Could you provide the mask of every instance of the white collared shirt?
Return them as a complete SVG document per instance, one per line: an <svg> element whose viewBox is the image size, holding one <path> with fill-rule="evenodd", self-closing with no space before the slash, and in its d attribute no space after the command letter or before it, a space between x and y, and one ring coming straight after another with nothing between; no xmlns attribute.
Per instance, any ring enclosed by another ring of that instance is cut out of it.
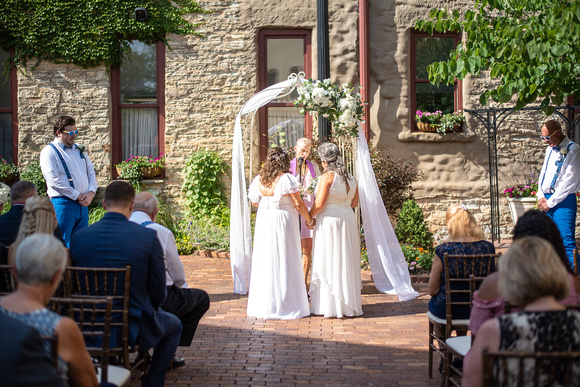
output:
<svg viewBox="0 0 580 387"><path fill-rule="evenodd" d="M553 195L547 201L548 207L552 208L564 200L568 195L576 193L580 188L580 147L577 143L572 143L563 163L558 177L555 183ZM539 177L537 198L544 198L546 193L550 193L550 188L553 178L556 173L558 168L556 162L564 157L560 152L548 146L541 171ZM561 150L567 148L570 142L566 135L559 145Z"/></svg>
<svg viewBox="0 0 580 387"><path fill-rule="evenodd" d="M47 195L50 197L61 196L65 196L73 200L77 200L78 196L90 192L96 192L98 186L95 173L93 166L85 151L83 160L81 153L76 144L73 148L64 149L64 144L56 137L52 142L62 156L67 166L74 184L74 188L70 186L68 178L62 163L55 151L50 145L44 147L40 154L40 164L42 172L47 184Z"/></svg>
<svg viewBox="0 0 580 387"><path fill-rule="evenodd" d="M159 241L162 247L165 261L166 271L166 280L167 286L175 285L181 288L188 288L188 287L185 277L185 272L177 250L175 239L173 233L165 227L156 223L151 223L145 227L147 227L155 230ZM142 211L134 211L129 219L131 221L138 224L141 224L152 220L149 215Z"/></svg>

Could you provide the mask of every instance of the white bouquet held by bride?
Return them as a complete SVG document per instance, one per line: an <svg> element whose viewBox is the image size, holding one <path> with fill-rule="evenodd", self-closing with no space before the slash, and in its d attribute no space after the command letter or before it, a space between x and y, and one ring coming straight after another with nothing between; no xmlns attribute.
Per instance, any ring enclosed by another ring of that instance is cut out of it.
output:
<svg viewBox="0 0 580 387"><path fill-rule="evenodd" d="M338 86L331 84L330 79L326 79L323 81L315 81L310 78L297 87L298 97L293 104L300 109L300 113L304 115L308 112L313 116L321 115L329 120L333 125L333 133L336 138L345 134L358 139L358 121L364 123L364 103L362 102L360 93L355 93L354 88L349 84L343 84L341 91Z"/></svg>

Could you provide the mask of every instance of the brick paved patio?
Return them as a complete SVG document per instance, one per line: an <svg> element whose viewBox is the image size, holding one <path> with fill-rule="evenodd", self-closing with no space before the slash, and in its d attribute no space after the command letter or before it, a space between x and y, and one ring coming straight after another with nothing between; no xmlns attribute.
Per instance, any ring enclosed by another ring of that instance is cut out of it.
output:
<svg viewBox="0 0 580 387"><path fill-rule="evenodd" d="M295 384L326 385L438 386L439 382L438 374L432 379L427 378L427 305L426 284L413 285L421 295L417 300L399 303L397 297L378 293L372 283L369 272L363 272L363 284L362 299L364 315L356 318L330 319L315 316L289 321L263 320L246 317L246 296L234 295L229 260L185 255L183 259L190 286L203 288L211 295L211 308L201 322L192 346L186 349L178 348L178 355L186 358L186 366L168 373L166 385L172 386L263 385L291 385Z"/></svg>

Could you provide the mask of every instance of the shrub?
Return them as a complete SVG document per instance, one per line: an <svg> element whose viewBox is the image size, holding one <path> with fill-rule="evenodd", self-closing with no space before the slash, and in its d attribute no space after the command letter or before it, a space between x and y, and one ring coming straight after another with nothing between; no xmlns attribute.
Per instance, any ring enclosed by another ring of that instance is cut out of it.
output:
<svg viewBox="0 0 580 387"><path fill-rule="evenodd" d="M221 210L216 210L216 207L222 208L226 206L226 196L224 191L225 187L221 180L225 173L226 165L221 157L216 152L208 150L198 150L186 163L184 169L185 175L183 187L183 191L185 194L185 215L194 218L202 216L208 216L212 217L217 212L219 215Z"/></svg>
<svg viewBox="0 0 580 387"><path fill-rule="evenodd" d="M416 272L419 268L430 272L432 265L433 261L434 253L421 247L415 247L411 245L401 245L401 248L409 269L410 273Z"/></svg>
<svg viewBox="0 0 580 387"><path fill-rule="evenodd" d="M47 195L47 186L39 162L35 160L35 162L30 163L23 168L20 174L20 180L24 180L29 181L35 184L37 189L38 195Z"/></svg>
<svg viewBox="0 0 580 387"><path fill-rule="evenodd" d="M420 247L429 251L433 251L433 235L428 229L421 209L413 199L405 201L399 215L395 233L398 239L401 244L408 244L415 247Z"/></svg>
<svg viewBox="0 0 580 387"><path fill-rule="evenodd" d="M395 159L392 155L390 151L382 151L372 146L369 150L373 170L375 174L380 193L387 211L390 216L396 216L406 200L413 199L413 191L412 184L417 181L422 177L422 172L418 171L413 163L408 161L404 158Z"/></svg>
<svg viewBox="0 0 580 387"><path fill-rule="evenodd" d="M97 222L102 219L106 212L105 210L100 203L91 208L89 208L89 225L93 225L92 224Z"/></svg>
<svg viewBox="0 0 580 387"><path fill-rule="evenodd" d="M205 249L220 250L229 250L230 244L229 226L222 226L213 219L209 217L201 217L182 224L182 230L183 234L180 234L180 242L185 250L191 244L192 249L201 250Z"/></svg>

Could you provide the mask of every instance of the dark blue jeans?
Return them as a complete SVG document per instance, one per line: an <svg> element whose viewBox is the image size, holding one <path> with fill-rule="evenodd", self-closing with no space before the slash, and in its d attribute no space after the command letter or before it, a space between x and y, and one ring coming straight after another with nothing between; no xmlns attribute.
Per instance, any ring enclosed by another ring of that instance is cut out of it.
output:
<svg viewBox="0 0 580 387"><path fill-rule="evenodd" d="M61 230L66 246L70 248L70 241L73 234L77 231L88 226L88 208L81 205L77 202L65 197L54 197L50 199L55 209L56 214L60 230Z"/></svg>

